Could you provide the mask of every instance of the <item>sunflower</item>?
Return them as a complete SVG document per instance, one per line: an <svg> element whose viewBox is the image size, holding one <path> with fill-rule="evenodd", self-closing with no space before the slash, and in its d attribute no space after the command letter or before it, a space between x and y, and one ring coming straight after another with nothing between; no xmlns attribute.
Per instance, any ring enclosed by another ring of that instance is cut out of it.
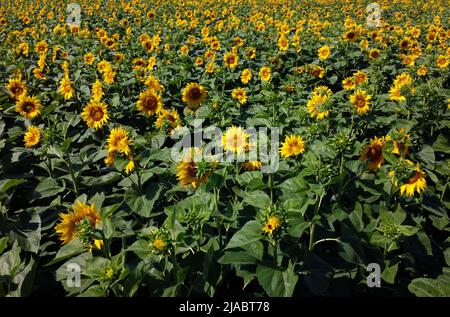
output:
<svg viewBox="0 0 450 317"><path fill-rule="evenodd" d="M329 46L325 45L318 49L318 55L319 59L324 60L325 60L330 56L331 52L331 50Z"/></svg>
<svg viewBox="0 0 450 317"><path fill-rule="evenodd" d="M437 64L438 68L443 69L447 67L450 63L450 58L444 55L439 55L436 59L436 66Z"/></svg>
<svg viewBox="0 0 450 317"><path fill-rule="evenodd" d="M406 97L402 95L402 86L395 86L395 85L391 87L389 91L389 96L390 100L401 101L405 101L406 99Z"/></svg>
<svg viewBox="0 0 450 317"><path fill-rule="evenodd" d="M109 84L113 84L115 81L116 72L113 71L112 68L107 68L103 73L103 79L105 83Z"/></svg>
<svg viewBox="0 0 450 317"><path fill-rule="evenodd" d="M138 110L144 114L144 115L149 116L159 113L163 105L162 99L161 96L154 91L152 90L146 90L139 94L139 99L137 102L136 106Z"/></svg>
<svg viewBox="0 0 450 317"><path fill-rule="evenodd" d="M356 82L356 84L360 85L364 83L368 80L368 74L363 71L359 70L357 72L353 73L353 76Z"/></svg>
<svg viewBox="0 0 450 317"><path fill-rule="evenodd" d="M171 130L175 128L179 125L179 116L177 110L173 109L174 110L169 111L165 109L162 109L157 118L155 122L156 127L160 129L165 128L163 127L167 124L170 128L168 129Z"/></svg>
<svg viewBox="0 0 450 317"><path fill-rule="evenodd" d="M34 96L31 96L23 95L17 100L16 105L16 112L17 112L22 116L28 119L32 119L40 114L41 104L38 98Z"/></svg>
<svg viewBox="0 0 450 317"><path fill-rule="evenodd" d="M120 128L113 128L111 131L107 141L107 147L109 152L114 152L121 153L126 155L130 155L131 154L131 150L130 146L132 142L129 138L128 133L123 127L118 127Z"/></svg>
<svg viewBox="0 0 450 317"><path fill-rule="evenodd" d="M96 101L100 101L104 94L102 87L102 83L97 79L92 86L92 99Z"/></svg>
<svg viewBox="0 0 450 317"><path fill-rule="evenodd" d="M421 169L418 164L414 169L414 174L405 182L399 187L401 195L408 197L413 197L415 193L419 193L419 194L427 188L426 175ZM395 172L391 171L390 175L393 179L394 185L398 187L398 181L395 177ZM408 160L404 160L410 165L414 164Z"/></svg>
<svg viewBox="0 0 450 317"><path fill-rule="evenodd" d="M345 41L352 42L353 42L357 39L357 35L356 31L352 30L349 30L345 32L344 36L343 36Z"/></svg>
<svg viewBox="0 0 450 317"><path fill-rule="evenodd" d="M27 131L24 136L24 143L26 148L30 148L38 144L40 140L41 136L40 129L37 127L32 125L27 128Z"/></svg>
<svg viewBox="0 0 450 317"><path fill-rule="evenodd" d="M289 40L283 35L279 37L278 42L278 46L280 51L283 52L287 51L287 50L289 47Z"/></svg>
<svg viewBox="0 0 450 317"><path fill-rule="evenodd" d="M60 213L60 222L56 225L55 229L63 244L66 244L72 241L77 236L81 238L91 229L93 231L101 221L101 218L94 204L90 205L79 201L77 201L67 213ZM90 240L91 244L97 248L101 248L102 242L94 240L91 233Z"/></svg>
<svg viewBox="0 0 450 317"><path fill-rule="evenodd" d="M198 162L198 157L202 157L202 150L196 147L189 150L189 151L182 159L177 165L177 172L176 176L181 186L192 185L195 189L202 183L206 182L207 179L211 173L216 167L216 163L204 161ZM206 162L209 167L209 171L203 173L199 176L199 167L198 165L202 162Z"/></svg>
<svg viewBox="0 0 450 317"><path fill-rule="evenodd" d="M264 66L260 69L259 74L259 75L262 81L269 81L271 77L271 71L270 67L266 66Z"/></svg>
<svg viewBox="0 0 450 317"><path fill-rule="evenodd" d="M353 77L347 77L342 81L342 85L345 90L351 90L355 89L356 85L355 81Z"/></svg>
<svg viewBox="0 0 450 317"><path fill-rule="evenodd" d="M383 149L385 146L385 140L382 136L381 138L376 137L372 139L371 139L369 144L364 148L360 158L362 160L369 160L369 170L376 170L381 167L381 166L384 162Z"/></svg>
<svg viewBox="0 0 450 317"><path fill-rule="evenodd" d="M271 235L273 235L274 232L281 227L281 222L278 216L269 216L265 221L262 230L265 233Z"/></svg>
<svg viewBox="0 0 450 317"><path fill-rule="evenodd" d="M67 100L73 97L74 93L74 90L72 86L72 83L67 75L66 75L62 77L60 81L59 93L63 96L65 100Z"/></svg>
<svg viewBox="0 0 450 317"><path fill-rule="evenodd" d="M380 55L380 50L378 49L371 49L368 54L370 59L377 59Z"/></svg>
<svg viewBox="0 0 450 317"><path fill-rule="evenodd" d="M256 58L256 49L252 47L249 47L246 51L246 55L247 59L251 60Z"/></svg>
<svg viewBox="0 0 450 317"><path fill-rule="evenodd" d="M145 85L146 85L148 89L153 90L159 93L160 91L161 93L164 89L164 88L160 83L157 78L151 75L149 75L145 81Z"/></svg>
<svg viewBox="0 0 450 317"><path fill-rule="evenodd" d="M428 72L428 70L426 66L425 65L421 65L417 70L417 72L416 72L418 76L422 77L426 75Z"/></svg>
<svg viewBox="0 0 450 317"><path fill-rule="evenodd" d="M187 105L195 108L197 107L202 103L203 103L207 96L207 92L205 88L202 86L196 83L190 83L183 89L182 94L182 99Z"/></svg>
<svg viewBox="0 0 450 317"><path fill-rule="evenodd" d="M107 107L105 103L98 100L91 100L83 109L83 111L81 115L83 120L87 123L88 127L91 128L98 129L108 122L109 118Z"/></svg>
<svg viewBox="0 0 450 317"><path fill-rule="evenodd" d="M289 135L291 136L287 136L280 149L281 157L286 158L293 156L297 156L305 151L305 143L302 137L301 136L293 135Z"/></svg>
<svg viewBox="0 0 450 317"><path fill-rule="evenodd" d="M222 138L222 144L225 151L229 151L233 153L237 153L239 154L245 152L247 145L247 141L249 136L245 130L240 127L233 126L228 128Z"/></svg>
<svg viewBox="0 0 450 317"><path fill-rule="evenodd" d="M128 176L135 168L135 164L133 159L130 159L125 168L125 171Z"/></svg>
<svg viewBox="0 0 450 317"><path fill-rule="evenodd" d="M243 84L247 84L251 79L252 78L252 74L251 70L247 68L243 70L240 77L241 81Z"/></svg>
<svg viewBox="0 0 450 317"><path fill-rule="evenodd" d="M247 94L245 89L241 88L234 88L232 92L232 96L233 98L238 100L240 104L245 104L247 101Z"/></svg>
<svg viewBox="0 0 450 317"><path fill-rule="evenodd" d="M87 52L89 53L85 54L83 58L84 58L84 62L89 65L92 65L93 64L95 59L94 55L90 52Z"/></svg>
<svg viewBox="0 0 450 317"><path fill-rule="evenodd" d="M308 100L307 105L308 111L311 117L316 119L320 121L329 116L330 111L325 109L323 109L327 102L329 98L327 94L321 95L323 94L317 94L313 93L312 97Z"/></svg>
<svg viewBox="0 0 450 317"><path fill-rule="evenodd" d="M244 163L243 162L242 168L247 171L253 171L258 170L262 167L262 163L259 161L249 161Z"/></svg>
<svg viewBox="0 0 450 317"><path fill-rule="evenodd" d="M413 78L407 73L404 73L397 75L393 83L394 86L403 86L412 84Z"/></svg>
<svg viewBox="0 0 450 317"><path fill-rule="evenodd" d="M224 64L231 69L233 69L237 66L238 62L238 57L236 53L232 52L226 52L224 56Z"/></svg>
<svg viewBox="0 0 450 317"><path fill-rule="evenodd" d="M26 95L27 91L25 84L22 80L15 78L10 78L6 87L6 88L11 95L14 99L19 99L21 96Z"/></svg>
<svg viewBox="0 0 450 317"><path fill-rule="evenodd" d="M363 114L369 111L370 102L371 96L367 95L366 91L362 90L357 90L355 93L350 96L350 101L356 108L356 112L359 114Z"/></svg>

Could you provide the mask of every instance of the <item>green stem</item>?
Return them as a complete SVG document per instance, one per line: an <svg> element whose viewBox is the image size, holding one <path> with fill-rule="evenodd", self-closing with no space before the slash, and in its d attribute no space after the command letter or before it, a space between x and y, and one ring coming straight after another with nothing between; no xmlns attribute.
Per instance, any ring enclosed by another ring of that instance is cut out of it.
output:
<svg viewBox="0 0 450 317"><path fill-rule="evenodd" d="M49 170L49 174L51 178L54 178L53 169L51 159L48 155L47 158L47 166Z"/></svg>
<svg viewBox="0 0 450 317"><path fill-rule="evenodd" d="M313 248L318 244L322 242L331 241L341 242L340 241L340 239L338 238L323 238L325 239L321 239L313 243Z"/></svg>
<svg viewBox="0 0 450 317"><path fill-rule="evenodd" d="M274 267L277 268L278 266L277 260L278 246L278 241L276 240L274 240Z"/></svg>
<svg viewBox="0 0 450 317"><path fill-rule="evenodd" d="M313 222L310 226L310 232L309 247L309 251L312 251L314 247L314 239L315 225ZM313 218L319 212L322 202L323 198L325 195L322 189L318 203L314 211L314 215Z"/></svg>
<svg viewBox="0 0 450 317"><path fill-rule="evenodd" d="M268 177L269 177L269 183L270 197L272 202L274 201L273 184L273 173L270 173Z"/></svg>
<svg viewBox="0 0 450 317"><path fill-rule="evenodd" d="M67 163L69 170L70 175L72 179L73 184L76 195L78 196L79 192L78 183L73 170L73 166L70 158L70 154L67 154Z"/></svg>

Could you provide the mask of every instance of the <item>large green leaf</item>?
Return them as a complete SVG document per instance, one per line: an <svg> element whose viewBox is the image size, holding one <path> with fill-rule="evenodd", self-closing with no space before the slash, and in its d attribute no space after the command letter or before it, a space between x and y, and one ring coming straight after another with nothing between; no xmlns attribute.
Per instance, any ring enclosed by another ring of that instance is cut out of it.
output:
<svg viewBox="0 0 450 317"><path fill-rule="evenodd" d="M259 283L263 288L269 296L276 297L290 297L293 293L298 280L298 276L294 271L294 267L290 264L287 269L283 271L275 268L259 265L256 270L256 275Z"/></svg>
<svg viewBox="0 0 450 317"><path fill-rule="evenodd" d="M162 188L159 184L155 183L149 183L146 188L144 194L140 194L138 191L133 188L129 188L125 193L125 201L132 211L143 217L150 217L155 202L158 198Z"/></svg>

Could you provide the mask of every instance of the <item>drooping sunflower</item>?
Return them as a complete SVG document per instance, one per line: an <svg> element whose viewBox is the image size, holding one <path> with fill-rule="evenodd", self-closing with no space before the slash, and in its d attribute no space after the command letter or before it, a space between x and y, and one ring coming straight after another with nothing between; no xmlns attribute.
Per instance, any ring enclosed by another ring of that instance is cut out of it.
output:
<svg viewBox="0 0 450 317"><path fill-rule="evenodd" d="M241 81L243 84L247 84L251 79L252 78L252 74L251 70L247 68L243 70L240 77Z"/></svg>
<svg viewBox="0 0 450 317"><path fill-rule="evenodd" d="M427 188L426 174L422 170L418 164L414 168L414 174L405 182L399 186L400 194L407 197L413 197L417 193L419 194ZM391 170L390 175L393 180L394 185L397 186L399 181L396 179L395 172ZM405 160L409 166L414 164L411 161Z"/></svg>
<svg viewBox="0 0 450 317"><path fill-rule="evenodd" d="M16 112L17 112L22 116L28 119L32 119L40 114L41 107L41 103L37 97L33 96L22 95L17 101L16 104Z"/></svg>
<svg viewBox="0 0 450 317"><path fill-rule="evenodd" d="M240 104L245 104L247 101L247 94L245 89L243 88L234 88L232 92L232 96L233 98L238 100Z"/></svg>
<svg viewBox="0 0 450 317"><path fill-rule="evenodd" d="M101 81L97 79L92 86L92 99L96 101L100 101L104 94Z"/></svg>
<svg viewBox="0 0 450 317"><path fill-rule="evenodd" d="M40 142L41 135L40 130L39 128L33 125L32 125L27 128L27 131L24 136L24 144L26 148L30 148L36 145Z"/></svg>
<svg viewBox="0 0 450 317"><path fill-rule="evenodd" d="M81 115L83 120L85 121L89 128L99 129L108 122L109 118L107 107L107 105L103 102L95 100L91 100L83 109L83 111Z"/></svg>
<svg viewBox="0 0 450 317"><path fill-rule="evenodd" d="M383 149L385 146L385 141L383 137L380 138L376 137L372 139L371 139L369 144L365 146L365 147L362 152L360 159L363 160L369 160L369 170L376 170L381 167L381 166L384 162Z"/></svg>
<svg viewBox="0 0 450 317"><path fill-rule="evenodd" d="M308 112L312 118L315 118L320 121L329 116L330 111L329 110L325 108L327 102L329 98L327 94L314 94L313 92L313 94L307 103Z"/></svg>
<svg viewBox="0 0 450 317"><path fill-rule="evenodd" d="M331 53L331 50L329 46L326 45L321 47L318 50L318 55L319 59L324 60L328 59Z"/></svg>
<svg viewBox="0 0 450 317"><path fill-rule="evenodd" d="M162 109L157 118L155 122L156 127L160 129L165 128L166 124L170 131L177 127L179 124L179 117L178 113L176 109L171 110L171 111L164 109Z"/></svg>
<svg viewBox="0 0 450 317"><path fill-rule="evenodd" d="M131 150L130 146L132 142L129 138L128 132L122 127L118 127L120 128L113 128L111 131L107 141L107 147L109 152L114 152L121 153L127 155L131 154Z"/></svg>
<svg viewBox="0 0 450 317"><path fill-rule="evenodd" d="M230 152L239 154L245 152L247 145L247 141L249 136L245 130L240 127L237 127L233 125L227 129L225 133L222 137L222 144L225 151L230 151Z"/></svg>
<svg viewBox="0 0 450 317"><path fill-rule="evenodd" d="M371 96L366 93L366 91L362 90L357 90L355 93L350 96L350 101L356 108L356 112L359 114L363 114L369 111L370 102Z"/></svg>
<svg viewBox="0 0 450 317"><path fill-rule="evenodd" d="M203 103L207 96L207 92L205 88L202 86L196 83L191 82L183 89L182 94L182 100L189 106L194 108L198 107L201 103Z"/></svg>
<svg viewBox="0 0 450 317"><path fill-rule="evenodd" d="M10 78L6 87L6 88L11 95L14 99L19 99L21 96L26 95L27 91L25 84L23 81L17 78Z"/></svg>
<svg viewBox="0 0 450 317"><path fill-rule="evenodd" d="M140 92L139 98L136 105L137 109L144 114L144 115L149 116L159 113L163 105L162 99L160 95L154 91L152 90L146 90L141 93Z"/></svg>
<svg viewBox="0 0 450 317"><path fill-rule="evenodd" d="M67 75L66 75L62 77L60 81L59 92L64 98L66 100L67 100L73 97L75 91L74 90L72 86L72 82L71 81Z"/></svg>
<svg viewBox="0 0 450 317"><path fill-rule="evenodd" d="M243 162L242 168L246 171L253 171L258 170L262 167L262 163L261 162L256 160L257 161L248 161L244 163Z"/></svg>
<svg viewBox="0 0 450 317"><path fill-rule="evenodd" d="M90 205L83 202L77 201L67 213L59 213L60 221L55 228L56 232L60 235L60 239L64 245L70 242L76 237L84 238L90 228L92 230L101 222L101 218L94 204ZM92 245L99 249L102 245L101 240L95 240L91 235L92 242L91 240Z"/></svg>
<svg viewBox="0 0 450 317"><path fill-rule="evenodd" d="M176 176L181 186L191 185L196 189L201 183L205 183L211 173L216 167L216 162L212 162L201 160L202 154L202 150L196 147L190 149L184 156L181 161L177 165L177 172ZM203 170L199 173L201 165L204 165Z"/></svg>
<svg viewBox="0 0 450 317"><path fill-rule="evenodd" d="M290 135L288 136L287 136L280 149L280 153L283 158L287 158L293 156L297 156L301 154L305 151L305 143L302 137L297 135Z"/></svg>
<svg viewBox="0 0 450 317"><path fill-rule="evenodd" d="M224 64L231 69L233 69L237 66L238 62L238 57L236 53L232 52L226 52L224 56Z"/></svg>
<svg viewBox="0 0 450 317"><path fill-rule="evenodd" d="M271 77L271 71L270 67L266 66L264 66L260 69L259 74L259 75L262 81L269 81Z"/></svg>

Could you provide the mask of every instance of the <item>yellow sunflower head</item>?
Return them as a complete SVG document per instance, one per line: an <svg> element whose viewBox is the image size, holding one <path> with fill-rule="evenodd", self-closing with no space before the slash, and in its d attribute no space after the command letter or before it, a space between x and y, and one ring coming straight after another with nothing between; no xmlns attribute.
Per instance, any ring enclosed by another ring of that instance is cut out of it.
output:
<svg viewBox="0 0 450 317"><path fill-rule="evenodd" d="M238 57L236 53L232 52L226 52L224 56L224 64L231 69L233 69L237 66L238 62Z"/></svg>
<svg viewBox="0 0 450 317"><path fill-rule="evenodd" d="M19 99L21 96L26 95L27 91L25 84L22 80L15 78L10 78L6 87L6 88L10 94L14 99Z"/></svg>
<svg viewBox="0 0 450 317"><path fill-rule="evenodd" d="M16 104L16 112L17 112L22 116L28 119L32 119L40 114L41 107L41 103L37 97L33 96L22 95L17 101Z"/></svg>
<svg viewBox="0 0 450 317"><path fill-rule="evenodd" d="M366 91L362 90L357 90L355 93L350 96L350 101L356 108L356 112L359 114L363 114L369 111L370 102L371 96L367 95Z"/></svg>
<svg viewBox="0 0 450 317"><path fill-rule="evenodd" d="M83 202L77 201L67 213L60 213L60 222L55 226L56 232L60 235L60 239L63 244L69 243L71 241L77 236L81 238L89 231L89 226L92 230L101 222L101 218L94 204L90 205ZM94 243L93 238L91 243Z"/></svg>
<svg viewBox="0 0 450 317"><path fill-rule="evenodd" d="M241 81L243 84L247 84L251 79L252 78L252 74L251 70L247 68L243 70L240 77Z"/></svg>
<svg viewBox="0 0 450 317"><path fill-rule="evenodd" d="M144 115L149 116L159 113L163 105L162 99L160 95L154 91L152 90L146 90L141 93L140 93L138 101L136 106L138 110L144 114Z"/></svg>
<svg viewBox="0 0 450 317"><path fill-rule="evenodd" d="M262 163L259 161L248 161L244 163L243 162L242 168L246 171L253 171L258 170L262 167Z"/></svg>
<svg viewBox="0 0 450 317"><path fill-rule="evenodd" d="M244 153L247 147L247 141L249 136L245 130L240 127L232 126L227 129L225 133L222 137L222 144L225 151L229 151L233 153L238 153L236 154Z"/></svg>
<svg viewBox="0 0 450 317"><path fill-rule="evenodd" d="M24 144L26 148L30 148L33 147L39 143L41 138L41 133L39 128L33 125L32 125L28 127L26 132L24 136Z"/></svg>
<svg viewBox="0 0 450 317"><path fill-rule="evenodd" d="M206 89L202 86L196 83L190 83L183 89L182 94L182 99L187 105L191 107L196 108L202 103L204 102L207 96L207 92Z"/></svg>
<svg viewBox="0 0 450 317"><path fill-rule="evenodd" d="M385 141L383 137L380 138L376 137L372 139L371 139L369 144L365 146L361 155L361 159L364 160L369 160L369 170L376 170L381 167L381 166L384 162L383 149L385 146Z"/></svg>
<svg viewBox="0 0 450 317"><path fill-rule="evenodd" d="M328 105L327 103L329 98L327 94L319 94L313 93L310 99L308 100L307 105L308 112L310 115L310 117L315 118L319 121L329 116L330 112L331 111L327 109Z"/></svg>
<svg viewBox="0 0 450 317"><path fill-rule="evenodd" d="M327 60L331 53L331 50L329 46L325 45L318 49L318 55L319 59L323 60Z"/></svg>
<svg viewBox="0 0 450 317"><path fill-rule="evenodd" d="M240 104L245 104L247 101L247 94L245 89L243 88L234 88L232 92L232 97L237 100L238 100Z"/></svg>
<svg viewBox="0 0 450 317"><path fill-rule="evenodd" d="M259 75L262 81L269 81L271 77L271 71L270 67L266 66L264 66L260 69L259 74Z"/></svg>
<svg viewBox="0 0 450 317"><path fill-rule="evenodd" d="M305 151L305 143L302 137L297 135L290 135L288 136L287 136L280 149L280 153L283 158L287 158L293 156L297 156L301 154Z"/></svg>
<svg viewBox="0 0 450 317"><path fill-rule="evenodd" d="M275 215L271 215L273 216L269 216L265 221L263 225L262 231L266 234L268 234L272 236L281 226L281 221L279 217Z"/></svg>
<svg viewBox="0 0 450 317"><path fill-rule="evenodd" d="M131 150L130 146L132 142L129 138L128 132L122 127L118 127L120 128L113 128L111 131L107 141L107 147L109 152L115 152L127 155L131 155Z"/></svg>
<svg viewBox="0 0 450 317"><path fill-rule="evenodd" d="M75 92L72 86L72 82L71 81L67 75L64 75L60 81L59 92L62 96L63 96L65 100L67 100L73 97Z"/></svg>
<svg viewBox="0 0 450 317"><path fill-rule="evenodd" d="M109 118L107 106L104 102L92 100L83 108L83 111L81 115L83 120L87 123L88 127L91 128L98 129L108 122Z"/></svg>

